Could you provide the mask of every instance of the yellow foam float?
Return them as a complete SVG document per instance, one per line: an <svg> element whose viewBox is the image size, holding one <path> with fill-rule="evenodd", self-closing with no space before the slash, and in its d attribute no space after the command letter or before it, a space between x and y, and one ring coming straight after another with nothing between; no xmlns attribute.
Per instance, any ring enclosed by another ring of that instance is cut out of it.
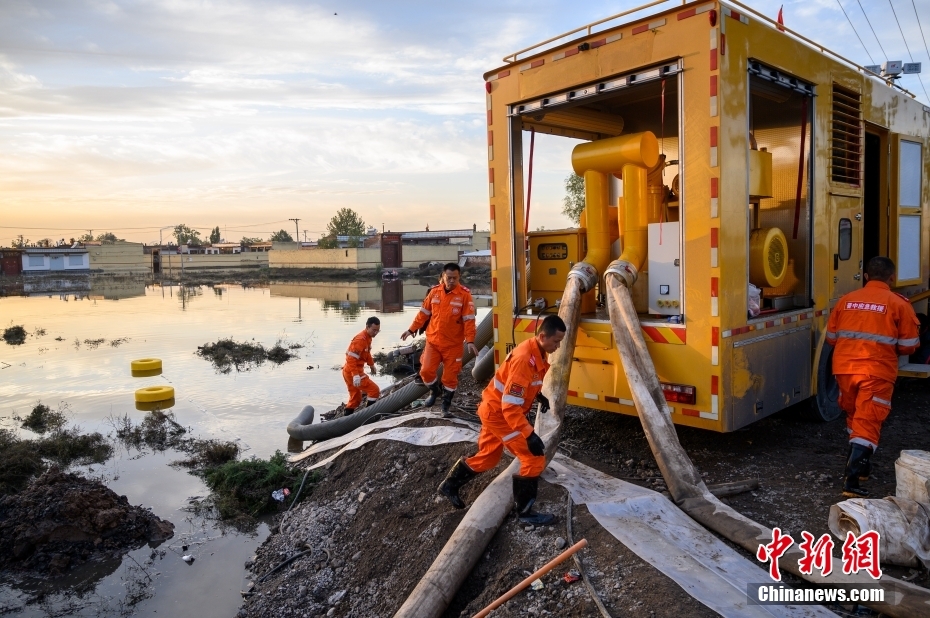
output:
<svg viewBox="0 0 930 618"><path fill-rule="evenodd" d="M175 398L171 398L163 401L143 402L135 401L135 408L140 411L152 412L152 411L169 409L175 405Z"/></svg>
<svg viewBox="0 0 930 618"><path fill-rule="evenodd" d="M173 387L161 385L162 386L152 386L139 389L135 391L135 401L140 403L161 402L174 398L175 392Z"/></svg>
<svg viewBox="0 0 930 618"><path fill-rule="evenodd" d="M161 359L153 358L144 358L131 361L131 371L145 371L162 370L162 363Z"/></svg>
<svg viewBox="0 0 930 618"><path fill-rule="evenodd" d="M132 370L130 374L134 377L152 377L157 376L162 374L162 369L158 369L146 370Z"/></svg>

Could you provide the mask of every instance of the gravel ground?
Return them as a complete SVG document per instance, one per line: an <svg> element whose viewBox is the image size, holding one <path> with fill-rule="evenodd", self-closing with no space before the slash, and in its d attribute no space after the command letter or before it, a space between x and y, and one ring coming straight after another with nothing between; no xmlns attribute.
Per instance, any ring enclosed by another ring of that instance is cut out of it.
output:
<svg viewBox="0 0 930 618"><path fill-rule="evenodd" d="M434 491L455 459L473 452L474 446L464 443L428 448L383 440L346 453L331 464L309 498L285 516L246 566L251 583L238 616L332 616L361 617L393 615L418 582L465 513L454 509ZM759 478L760 489L724 499L734 508L766 526L779 526L799 539L802 529L818 536L826 532L828 507L839 501L845 453L845 422L810 423L794 408L762 420L745 429L725 435L679 427L679 438L708 484ZM600 598L613 616L710 616L717 615L619 543L597 523L584 506L575 506L572 515L574 539L586 538L590 546L581 552L584 568ZM526 528L509 516L458 593L444 616L471 616L560 552L567 543L566 523L567 492L542 481L537 509L559 515L555 527ZM578 408L568 408L562 444L567 455L601 471L659 491L666 489L637 418ZM925 448L930 441L930 383L913 380L899 382L891 415L884 428L881 447L873 458L874 475L867 485L875 496L894 495L894 462L900 450ZM524 591L491 616L596 616L600 615L582 582L566 583L561 577L574 566L569 561L543 578L544 589ZM462 418L475 409L481 390L464 371L457 402ZM885 573L930 588L928 572L885 565ZM469 505L503 467L507 460L496 471L479 476L461 492ZM303 554L270 576L271 568L298 554ZM829 608L841 615L850 615L851 606ZM429 419L409 423L426 425L442 422ZM759 582L768 577L760 568Z"/></svg>

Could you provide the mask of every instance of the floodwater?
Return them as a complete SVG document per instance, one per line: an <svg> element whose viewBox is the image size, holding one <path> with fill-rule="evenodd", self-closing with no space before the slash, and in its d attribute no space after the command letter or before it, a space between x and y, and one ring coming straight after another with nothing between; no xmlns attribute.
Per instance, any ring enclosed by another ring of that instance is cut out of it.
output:
<svg viewBox="0 0 930 618"><path fill-rule="evenodd" d="M72 423L87 432L114 433L112 418L128 415L137 425L147 413L135 410L133 391L144 386L170 384L176 391L175 419L194 437L238 441L245 457L269 458L276 450L286 451L286 426L305 404L313 404L319 412L334 408L347 398L340 371L346 346L371 314L380 316L382 328L372 351L396 348L428 288L414 282L326 282L274 283L260 287L226 285L188 287L147 285L143 281L99 278L60 280L41 290L28 280L21 296L0 296L0 328L21 324L30 333L24 345L12 346L0 340L0 426L33 438L13 417L27 415L38 400L54 409L66 403ZM154 550L145 546L115 561L72 572L62 583L81 586L81 595L53 587L41 602L25 603L38 590L49 590L47 582L15 586L0 578L0 614L14 611L23 616L182 615L229 617L237 613L245 580L244 563L269 533L263 522L252 535L224 528L187 510L189 498L209 493L200 479L168 464L184 457L175 452L151 454L117 448L113 457L104 464L76 469L86 475L102 479L112 490L175 524L175 536ZM198 346L225 338L271 345L300 345L298 357L280 365L268 362L247 371L219 373L209 361L195 355ZM163 359L163 375L134 379L129 362L146 356ZM190 566L180 559L185 552L196 557ZM392 383L391 377L376 377L381 386ZM477 305L488 304L477 296Z"/></svg>

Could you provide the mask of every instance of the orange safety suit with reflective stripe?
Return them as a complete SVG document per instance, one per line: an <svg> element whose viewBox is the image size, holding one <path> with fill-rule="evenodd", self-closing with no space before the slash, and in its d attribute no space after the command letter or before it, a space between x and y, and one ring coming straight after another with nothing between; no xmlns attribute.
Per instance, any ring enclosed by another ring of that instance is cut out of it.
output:
<svg viewBox="0 0 930 618"><path fill-rule="evenodd" d="M476 331L474 302L470 290L466 287L459 285L450 291L446 291L444 285L440 284L430 289L409 330L414 333L421 328L429 321L426 331L426 345L420 359L421 365L420 376L428 386L435 382L439 363L443 364L442 384L450 391L455 391L462 362L463 346L465 342L473 343Z"/></svg>
<svg viewBox="0 0 930 618"><path fill-rule="evenodd" d="M918 320L910 303L903 297L891 291L887 283L869 280L866 286L843 296L834 307L827 325L826 342L834 346L832 363L840 391L840 406L846 413L850 441L877 448L882 423L890 412L894 382L897 376L898 356L912 354L919 347Z"/></svg>
<svg viewBox="0 0 930 618"><path fill-rule="evenodd" d="M526 439L535 431L526 418L537 395L541 390L544 378L550 366L534 337L516 346L495 373L494 378L484 390L478 412L482 425L478 439L478 453L464 461L473 472L483 472L497 465L505 447L521 461L519 476L538 477L545 468L545 457L533 455L529 450Z"/></svg>
<svg viewBox="0 0 930 618"><path fill-rule="evenodd" d="M374 363L371 352L372 337L364 330L353 338L346 352L346 361L342 370L342 374L348 390L350 398L346 405L347 408L355 409L361 404L363 392L368 395L369 400L376 400L380 395L380 389L365 373L365 364L374 369ZM353 385L355 376L360 376L361 380L358 386Z"/></svg>

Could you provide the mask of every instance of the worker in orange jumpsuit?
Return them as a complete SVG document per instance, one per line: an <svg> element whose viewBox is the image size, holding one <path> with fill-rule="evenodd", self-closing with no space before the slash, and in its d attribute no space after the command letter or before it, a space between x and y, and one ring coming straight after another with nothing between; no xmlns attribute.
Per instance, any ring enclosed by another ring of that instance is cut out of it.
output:
<svg viewBox="0 0 930 618"><path fill-rule="evenodd" d="M356 335L352 340L346 352L346 360L342 372L350 396L344 414L349 415L353 413L362 402L362 393L367 394L369 404L379 398L381 389L365 373L365 365L369 365L372 376L377 374L371 352L372 339L380 332L380 319L373 316L368 318L365 329Z"/></svg>
<svg viewBox="0 0 930 618"><path fill-rule="evenodd" d="M897 372L899 355L909 355L917 349L919 342L918 329L919 321L911 305L906 298L891 291L890 284L895 278L895 265L890 258L879 256L871 259L867 265L865 286L840 298L833 310L827 325L826 342L834 347L832 368L840 390L839 404L846 414L849 445L843 495L851 497L866 497L869 493L859 485L860 480L867 479L871 470L870 457L877 448L882 424L890 412L892 395Z"/></svg>
<svg viewBox="0 0 930 618"><path fill-rule="evenodd" d="M464 342L472 354L477 356L478 352L474 344L476 330L474 302L469 289L460 284L460 269L457 263L448 263L444 265L440 283L429 290L410 328L400 336L404 341L426 326L426 345L421 356L420 380L431 389L424 406L432 406L441 395L443 416L449 416L452 401L458 382L458 375L461 369ZM441 385L436 375L441 362L443 366Z"/></svg>
<svg viewBox="0 0 930 618"><path fill-rule="evenodd" d="M535 400L540 400L540 413L548 410L549 402L541 393L543 379L549 368L548 355L558 350L567 330L564 321L556 314L545 318L537 335L515 347L495 374L493 379L484 390L478 412L482 425L478 439L478 452L472 457L458 459L439 488L439 492L446 496L456 508L464 508L465 504L457 491L475 476L496 466L500 460L505 447L520 460L519 474L513 476L513 489L516 511L521 522L536 525L546 525L554 522L555 518L552 514L532 512L531 508L537 497L539 477L546 466L545 445L526 418Z"/></svg>

